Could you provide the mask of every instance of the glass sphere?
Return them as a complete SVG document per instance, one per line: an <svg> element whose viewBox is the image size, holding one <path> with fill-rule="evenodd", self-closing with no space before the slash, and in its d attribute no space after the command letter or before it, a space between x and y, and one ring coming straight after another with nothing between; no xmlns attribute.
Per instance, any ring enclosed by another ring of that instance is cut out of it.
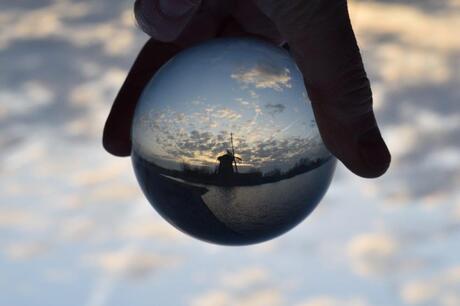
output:
<svg viewBox="0 0 460 306"><path fill-rule="evenodd" d="M169 61L156 73L145 88L136 109L132 129L132 161L137 179L145 195L155 209L170 223L180 230L199 239L223 245L242 245L261 242L283 234L298 224L311 213L326 192L332 178L336 162L324 145L320 137L301 74L289 52L268 42L250 38L222 38L209 41L184 50Z"/></svg>

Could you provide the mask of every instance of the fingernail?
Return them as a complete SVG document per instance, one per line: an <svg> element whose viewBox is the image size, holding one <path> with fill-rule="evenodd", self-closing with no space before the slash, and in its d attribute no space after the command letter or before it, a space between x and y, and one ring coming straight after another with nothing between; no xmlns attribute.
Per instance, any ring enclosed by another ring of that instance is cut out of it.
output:
<svg viewBox="0 0 460 306"><path fill-rule="evenodd" d="M167 16L174 17L179 17L185 14L190 10L200 3L200 1L194 0L195 1L187 0L159 0L159 6L162 13Z"/></svg>
<svg viewBox="0 0 460 306"><path fill-rule="evenodd" d="M377 171L385 171L390 163L391 157L387 148L385 144L377 127L375 127L363 133L358 139L358 142L361 154L365 160L369 167Z"/></svg>

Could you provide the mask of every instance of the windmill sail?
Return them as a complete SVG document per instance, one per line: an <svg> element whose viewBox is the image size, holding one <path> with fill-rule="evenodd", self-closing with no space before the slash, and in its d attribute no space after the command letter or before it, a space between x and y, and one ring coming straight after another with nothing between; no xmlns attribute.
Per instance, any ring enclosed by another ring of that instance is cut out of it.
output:
<svg viewBox="0 0 460 306"><path fill-rule="evenodd" d="M238 174L238 170L237 163L235 153L233 142L233 133L231 133L231 142L232 152L234 164L236 174L237 172Z"/></svg>

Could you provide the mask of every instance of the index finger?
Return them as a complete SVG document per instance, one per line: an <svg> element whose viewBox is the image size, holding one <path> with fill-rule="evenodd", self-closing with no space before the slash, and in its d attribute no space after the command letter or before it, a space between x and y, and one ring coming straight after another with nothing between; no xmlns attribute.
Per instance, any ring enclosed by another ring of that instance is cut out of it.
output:
<svg viewBox="0 0 460 306"><path fill-rule="evenodd" d="M331 152L338 158L354 173L361 176L370 178L382 175L389 166L391 157L387 147L380 134L372 108L372 93L354 33L350 22L346 0L325 1L317 0L298 0L286 1L274 0L256 1L263 12L269 15L289 44L292 53L303 75L306 88L310 97L320 133L325 144Z"/></svg>

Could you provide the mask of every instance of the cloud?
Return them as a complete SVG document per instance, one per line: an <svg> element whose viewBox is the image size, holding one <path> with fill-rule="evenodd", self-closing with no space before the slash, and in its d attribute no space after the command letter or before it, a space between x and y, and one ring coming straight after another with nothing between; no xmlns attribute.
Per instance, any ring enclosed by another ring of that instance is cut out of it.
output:
<svg viewBox="0 0 460 306"><path fill-rule="evenodd" d="M255 99L259 99L261 97L253 90L251 90L249 91L251 98Z"/></svg>
<svg viewBox="0 0 460 306"><path fill-rule="evenodd" d="M294 305L297 306L365 306L369 305L364 299L360 298L340 298L340 299L332 297L326 296L320 296L318 297L314 297Z"/></svg>
<svg viewBox="0 0 460 306"><path fill-rule="evenodd" d="M85 136L94 139L99 139L107 116L108 110L107 105L111 103L124 80L126 72L117 68L108 68L103 71L99 71L93 76L86 78L84 82L78 83L73 86L65 98L69 101L70 106L78 111L84 113L80 116L75 116L69 119L64 126L64 131L70 135L75 136Z"/></svg>
<svg viewBox="0 0 460 306"><path fill-rule="evenodd" d="M439 288L435 285L429 282L417 281L411 281L413 282L407 283L403 286L401 292L401 296L405 303L412 304L419 304L424 303L436 297L439 293Z"/></svg>
<svg viewBox="0 0 460 306"><path fill-rule="evenodd" d="M15 230L24 231L36 231L46 229L49 225L49 220L39 214L21 209L14 209L0 208L0 229Z"/></svg>
<svg viewBox="0 0 460 306"><path fill-rule="evenodd" d="M94 186L95 184L104 183L111 181L120 177L124 173L131 171L129 164L116 162L112 160L100 164L93 168L89 169L85 169L81 171L77 172L71 174L71 179L75 184L82 185L90 185Z"/></svg>
<svg viewBox="0 0 460 306"><path fill-rule="evenodd" d="M391 180L386 181L385 196L389 202L397 202L406 203L413 199L422 200L431 199L435 196L442 194L448 195L455 190L457 177L455 169L460 166L460 160L455 152L458 151L454 144L458 143L460 132L460 116L454 112L443 112L439 110L433 110L417 105L407 102L400 106L397 112L401 122L387 125L383 133L392 154L392 165L393 174ZM432 178L427 181L427 177Z"/></svg>
<svg viewBox="0 0 460 306"><path fill-rule="evenodd" d="M73 21L91 14L98 10L98 7L85 3L77 3L70 1L57 1L53 4L35 9L25 10L9 10L4 15L0 15L6 21L0 29L0 48L7 48L14 42L22 40L47 39L60 39L78 47L84 47L92 45L100 45L105 53L113 56L126 55L130 51L135 40L134 18L130 10L122 11L119 16L108 21L99 20L95 23L78 23Z"/></svg>
<svg viewBox="0 0 460 306"><path fill-rule="evenodd" d="M274 288L268 288L264 289L256 290L243 294L232 294L229 292L222 290L211 290L191 300L190 306L232 306L236 305L241 306L279 306L284 305L282 297L279 291Z"/></svg>
<svg viewBox="0 0 460 306"><path fill-rule="evenodd" d="M245 100L242 98L237 98L234 100L238 102L242 105L247 106L251 104L250 102Z"/></svg>
<svg viewBox="0 0 460 306"><path fill-rule="evenodd" d="M125 78L126 72L117 68L110 68L105 71L98 74L83 83L77 84L73 87L68 97L70 102L77 107L95 107L101 104L102 101L106 101L110 97L114 97L116 93L119 89Z"/></svg>
<svg viewBox="0 0 460 306"><path fill-rule="evenodd" d="M215 115L213 115L219 119L224 119L232 121L237 120L241 118L241 114L240 114L237 112L228 108L223 108L215 111Z"/></svg>
<svg viewBox="0 0 460 306"><path fill-rule="evenodd" d="M231 78L235 79L245 87L250 86L248 85L254 86L257 88L269 88L277 91L281 91L285 88L291 88L292 86L290 82L291 81L290 70L286 68L275 66L273 64L265 62L261 62L254 67L249 69L241 69L235 73L231 74Z"/></svg>
<svg viewBox="0 0 460 306"><path fill-rule="evenodd" d="M129 184L125 183L114 183L100 186L94 186L91 190L87 195L93 202L98 203L107 203L112 204L115 202L123 202L127 203L140 196L140 191L137 185L133 183Z"/></svg>
<svg viewBox="0 0 460 306"><path fill-rule="evenodd" d="M411 49L407 45L393 44L386 44L377 50L377 56L382 64L380 74L387 82L396 83L407 85L425 83L441 84L447 81L451 78L451 70L449 66L449 62L445 55L441 53L435 53L431 50L427 50L416 48Z"/></svg>
<svg viewBox="0 0 460 306"><path fill-rule="evenodd" d="M85 239L89 237L94 236L94 232L102 230L101 229L94 220L88 217L84 216L77 216L75 217L66 218L60 227L57 234L62 241L68 242Z"/></svg>
<svg viewBox="0 0 460 306"><path fill-rule="evenodd" d="M453 266L430 278L407 281L401 288L400 295L404 302L411 305L432 305L455 306L460 304L460 266Z"/></svg>
<svg viewBox="0 0 460 306"><path fill-rule="evenodd" d="M372 40L368 40L367 35L375 36L381 34L386 34L388 38L394 35L400 39L400 45L406 48L415 48L422 51L427 50L432 54L439 53L432 51L448 52L460 49L460 41L457 34L449 29L460 27L460 20L458 17L458 10L454 9L453 1L449 4L440 5L436 2L425 2L419 6L410 5L403 3L373 2L368 2L364 3L351 3L351 7L352 17L356 16L354 24L359 37L366 37L362 39L366 44L371 43L376 43ZM428 3L435 3L437 7L446 10L442 15L434 14L432 9L423 10L424 7L429 7ZM400 59L408 59L410 51L402 54ZM431 35L428 40L425 33L438 33L443 35ZM407 65L411 65L411 60L406 61ZM385 45L385 41L378 45L380 46ZM408 68L408 66L404 66L400 68ZM399 58L398 61L395 65L399 65Z"/></svg>
<svg viewBox="0 0 460 306"><path fill-rule="evenodd" d="M231 305L231 301L232 299L230 295L226 292L225 291L213 290L215 291L210 291L204 294L193 299L190 305L193 306L222 306Z"/></svg>
<svg viewBox="0 0 460 306"><path fill-rule="evenodd" d="M168 277L154 280L160 287L179 278L196 273L213 277L209 282L200 284L190 283L190 292L203 289L202 302L209 301L208 305L237 305L251 303L289 305L295 294L282 284L290 298L283 303L279 288L261 287L272 281L263 280L277 268L268 267L265 273L255 266L215 276L214 272L236 259L242 262L260 255L247 252L275 244L276 248L263 254L267 263L282 259L288 245L295 253L311 242L298 243L296 234L233 253L218 247L216 254L209 254L206 268L195 264L207 247L180 233L163 221L159 222L135 183L128 160L113 159L102 150L100 140L103 124L113 98L123 81L132 59L146 38L127 21L132 9L130 5L106 1L94 5L82 2L48 0L31 4L6 2L0 13L0 47L6 56L2 66L4 82L0 91L0 121L2 125L1 139L18 139L1 155L0 194L3 207L0 211L1 248L6 276L17 274L19 264L25 269L47 269L46 248L57 243L50 256L57 265L64 258L69 273L97 286L99 275L114 274L142 280L148 288L149 281L146 277L164 268ZM354 271L367 271L368 275L379 273L396 273L395 277L385 274L381 283L400 290L401 301L388 300L368 288L349 287L345 296L316 297L312 291L304 302L309 306L322 303L348 306L356 299L349 297L362 290L373 302L383 298L382 304L460 306L455 266L443 272L441 267L453 260L458 226L446 233L437 229L454 216L449 210L458 199L458 158L455 151L459 133L458 102L458 33L452 29L458 28L458 9L437 15L424 9L429 0L406 5L381 1L351 2L351 13L357 12L354 25L362 45L371 79L381 87L382 103L377 114L385 139L389 141L395 162L387 175L378 181L375 201L380 201L388 192L403 190L407 195L404 201L415 206L403 208L392 206L390 213L379 205L378 211L368 205L363 211L357 202L356 213L363 216L355 225L357 230L365 230L376 221L375 216L391 217L391 229L412 227L402 221L410 213L414 225L424 229L415 245L405 246L399 232L384 240L383 246L372 246L355 238L348 254ZM253 149L269 157L293 146L293 152L301 152L302 141L293 141L289 144L267 141L266 146L250 146L252 134L263 139L265 126L258 120L254 130L245 136L246 144L238 137L238 150L248 159ZM164 250L178 250L189 259L177 273L167 273L169 256L141 249L128 251L106 250L101 248L122 244L128 240ZM318 262L314 257L299 269L298 258L286 265L283 275L302 278ZM107 300L95 300L94 305L107 305L118 297L118 288L125 288L128 296L138 290L122 281L108 288ZM441 192L445 196L438 207L418 207L420 196L431 190ZM57 284L48 284L33 277L25 280L20 288L39 288L44 295L51 295ZM212 129L201 129L201 123L220 131L213 117L206 121L188 114L175 117L193 124L199 133ZM251 112L256 98L256 83L238 83L236 79L230 79L236 85L247 86L245 111ZM228 136L217 132L206 138L197 138L189 145L199 147L199 139L207 139L200 148L208 150L213 139L228 143ZM12 303L30 298L19 294L12 284L4 283L6 292L18 293L10 295ZM330 191L337 193L341 201L351 201L349 189L337 191L333 183ZM346 267L337 266L336 277L353 282ZM399 262L416 261L421 257L422 263L408 273ZM79 257L94 253L83 272L79 273ZM186 292L176 291L170 304L183 304ZM261 103L257 111L261 120L268 111ZM65 210L68 202L79 203L72 211ZM142 213L133 218L131 212L141 206ZM170 132L181 140L184 135L178 130ZM343 244L341 235L329 245ZM273 83L288 92L282 81ZM321 213L313 223L325 221ZM254 287L246 291L238 282ZM81 142L76 136L92 136ZM245 112L237 121L247 121ZM434 5L443 6L440 1L430 1ZM175 148L165 139L166 148ZM213 290L213 285L226 288ZM456 216L460 221L460 205ZM178 245L176 237L184 237ZM74 303L84 305L79 298ZM76 4L88 7L77 9ZM123 6L123 17L118 13Z"/></svg>
<svg viewBox="0 0 460 306"><path fill-rule="evenodd" d="M8 245L3 248L3 252L11 259L16 260L28 260L36 257L41 255L45 253L49 250L49 245L45 243L39 242L20 242L18 243L13 243Z"/></svg>
<svg viewBox="0 0 460 306"><path fill-rule="evenodd" d="M374 1L362 3L351 3L350 11L355 20L354 27L368 61L367 70L373 82L373 90L377 95L376 99L382 132L392 154L392 165L384 180L386 195L388 202L411 203L433 199L437 195L443 194L448 197L456 188L457 177L453 170L455 167L452 153L446 159L438 152L446 147L460 142L460 121L457 111L459 70L457 60L460 49L460 38L451 29L460 26L460 12L456 1L437 2L425 1L415 6L400 2ZM437 34L426 38L426 31ZM449 170L446 166L448 160L450 164Z"/></svg>
<svg viewBox="0 0 460 306"><path fill-rule="evenodd" d="M226 287L243 289L244 288L250 288L255 285L261 283L265 282L269 279L269 275L267 270L260 267L248 267L250 268L245 268L241 270L230 273L226 273L221 276L220 280L222 284Z"/></svg>
<svg viewBox="0 0 460 306"><path fill-rule="evenodd" d="M453 214L456 219L460 221L460 200L457 200L457 203L455 208L454 206ZM460 196L459 197L460 199Z"/></svg>
<svg viewBox="0 0 460 306"><path fill-rule="evenodd" d="M15 116L27 114L31 112L39 110L41 108L51 105L54 99L54 94L48 86L42 82L38 81L27 81L14 90L6 89L2 89L0 92L0 118L8 116Z"/></svg>
<svg viewBox="0 0 460 306"><path fill-rule="evenodd" d="M136 239L141 239L152 240L152 239L165 241L168 242L181 240L185 238L183 234L169 224L161 220L156 219L152 220L152 216L148 215L147 217L138 216L138 220L125 225L120 228L119 233L120 237L125 238L129 240Z"/></svg>
<svg viewBox="0 0 460 306"><path fill-rule="evenodd" d="M196 166L203 166L214 167L217 162L217 157L230 148L230 131L232 131L236 154L242 158L242 170L253 168L263 168L263 171L277 167L284 171L291 167L302 158L307 157L313 159L329 156L316 129L303 136L291 136L285 131L294 126L304 129L296 120L286 127L279 122L273 122L272 118L258 120L258 124L252 124L263 113L256 103L253 113L245 114L245 117L253 115L250 119L244 118L238 113L228 108L217 105L203 105L203 112L181 113L181 121L179 125L176 119L177 113L170 109L159 112L151 112L140 117L134 122L134 132L137 136L134 140L134 148L145 157L159 163L163 160L179 163L184 162ZM266 104L267 113L273 114L285 111L285 106L281 104ZM213 123L217 125L213 128L209 128Z"/></svg>
<svg viewBox="0 0 460 306"><path fill-rule="evenodd" d="M265 107L266 108L268 113L272 115L279 114L277 113L282 113L286 107L285 105L281 104L274 104L268 103L270 104L266 104Z"/></svg>
<svg viewBox="0 0 460 306"><path fill-rule="evenodd" d="M391 126L387 127L385 132L387 145L391 151L393 157L393 162L397 163L400 156L410 153L413 149L417 140L416 133L417 135L417 129L410 124L401 124L403 125Z"/></svg>
<svg viewBox="0 0 460 306"><path fill-rule="evenodd" d="M285 305L283 298L279 290L270 286L271 279L269 274L269 270L259 266L250 266L231 272L227 271L221 274L219 278L219 285L223 287L219 289L213 289L193 298L190 303L191 306L205 306L209 305L216 306L231 306L235 305L244 306L272 306Z"/></svg>
<svg viewBox="0 0 460 306"><path fill-rule="evenodd" d="M261 244L257 244L252 246L248 246L248 250L252 253L256 254L259 256L270 256L270 254L274 254L277 250L279 247L279 242L276 240L270 240Z"/></svg>
<svg viewBox="0 0 460 306"><path fill-rule="evenodd" d="M418 108L414 105L407 104L402 107L401 113L405 119L404 123L400 123L396 125L387 126L385 130L385 135L394 160L393 162L398 162L418 149L427 139L431 139L435 140L444 134L453 132L457 133L460 129L460 115L455 113L449 114L441 114L441 113Z"/></svg>
<svg viewBox="0 0 460 306"><path fill-rule="evenodd" d="M350 257L353 268L359 275L370 276L375 275L391 269L394 257L398 249L398 245L397 241L387 234L383 233L371 233L367 234L362 234L355 237L348 243L347 250L348 256Z"/></svg>
<svg viewBox="0 0 460 306"><path fill-rule="evenodd" d="M155 270L173 266L179 263L178 257L158 255L148 251L136 249L125 248L119 250L109 251L91 255L86 257L86 261L87 263L100 269L104 272L111 275L117 275L131 279L138 279L146 277Z"/></svg>

